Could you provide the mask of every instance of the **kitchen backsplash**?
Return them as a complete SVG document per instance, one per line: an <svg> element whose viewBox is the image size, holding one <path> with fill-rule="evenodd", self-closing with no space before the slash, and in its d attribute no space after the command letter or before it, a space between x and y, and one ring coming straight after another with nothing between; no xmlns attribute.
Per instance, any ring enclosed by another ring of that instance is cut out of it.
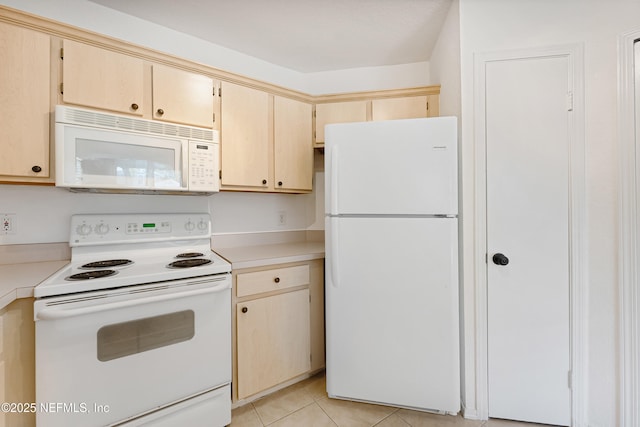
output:
<svg viewBox="0 0 640 427"><path fill-rule="evenodd" d="M223 192L208 196L137 195L74 193L61 188L18 185L0 185L0 214L15 214L14 234L0 234L0 245L69 242L69 219L72 214L83 213L210 212L212 219L212 230L213 234L268 232L295 230L322 229L322 203L324 195L315 191L310 194L297 195ZM323 180L323 173L317 172L315 179Z"/></svg>

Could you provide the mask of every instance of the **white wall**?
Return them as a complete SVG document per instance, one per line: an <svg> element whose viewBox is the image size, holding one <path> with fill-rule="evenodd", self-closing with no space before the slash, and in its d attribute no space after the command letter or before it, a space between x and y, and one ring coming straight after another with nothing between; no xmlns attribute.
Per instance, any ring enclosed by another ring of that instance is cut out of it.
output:
<svg viewBox="0 0 640 427"><path fill-rule="evenodd" d="M69 223L70 215L80 213L136 213L159 212L210 212L212 219L212 230L214 234L295 230L309 229L316 220L315 194L265 194L224 192L206 196L130 195L74 193L67 190L53 187L10 185L0 185L0 213L12 213L17 215L17 233L13 235L0 235L0 245L38 243L65 242L69 241ZM278 212L286 212L286 224L282 225L278 223Z"/></svg>
<svg viewBox="0 0 640 427"><path fill-rule="evenodd" d="M440 105L440 116L455 116L460 117L461 113L460 50L460 29L459 0L453 0L433 51L429 63L430 79L433 84L441 84Z"/></svg>
<svg viewBox="0 0 640 427"><path fill-rule="evenodd" d="M588 395L588 426L614 427L618 424L617 417L619 397L618 388L618 366L617 243L616 239L618 210L617 205L618 180L616 116L617 66L616 44L618 35L640 26L640 2L633 0L571 0L555 1L523 0L460 0L463 142L463 210L471 213L474 209L474 176L473 57L475 53L579 43L584 44L585 60L584 70L585 78L586 120L585 137L586 167L587 233L584 237L588 245L586 286L589 300L587 333L588 347ZM475 229L470 221L465 226L465 261L464 270L466 333L473 334L473 318L474 262L485 262L467 257L473 250ZM473 391L467 388L466 405L472 408L477 404ZM472 377L475 372L473 359L466 359L467 377ZM468 338L467 344L474 345Z"/></svg>

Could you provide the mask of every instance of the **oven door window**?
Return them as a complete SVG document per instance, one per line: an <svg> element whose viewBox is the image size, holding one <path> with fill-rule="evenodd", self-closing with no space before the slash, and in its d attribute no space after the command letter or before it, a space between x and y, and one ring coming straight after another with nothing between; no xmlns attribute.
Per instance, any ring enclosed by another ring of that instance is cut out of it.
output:
<svg viewBox="0 0 640 427"><path fill-rule="evenodd" d="M99 329L97 333L97 359L104 362L187 341L193 338L195 331L194 313L191 309L177 312L134 320L105 326Z"/></svg>

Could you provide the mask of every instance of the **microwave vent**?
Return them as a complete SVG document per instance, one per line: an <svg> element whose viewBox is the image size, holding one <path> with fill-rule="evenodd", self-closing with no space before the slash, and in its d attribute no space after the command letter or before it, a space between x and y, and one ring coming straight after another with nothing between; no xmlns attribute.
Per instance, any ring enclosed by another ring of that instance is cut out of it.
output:
<svg viewBox="0 0 640 427"><path fill-rule="evenodd" d="M210 129L179 125L150 120L134 118L125 116L62 106L56 106L56 121L61 122L108 128L115 130L124 130L133 132L184 138L185 139L194 139L216 143L219 142L217 131Z"/></svg>

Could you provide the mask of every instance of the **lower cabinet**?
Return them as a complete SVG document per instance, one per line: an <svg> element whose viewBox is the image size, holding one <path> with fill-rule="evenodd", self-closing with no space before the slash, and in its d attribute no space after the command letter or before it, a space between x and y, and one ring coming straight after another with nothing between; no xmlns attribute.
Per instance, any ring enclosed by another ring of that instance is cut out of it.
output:
<svg viewBox="0 0 640 427"><path fill-rule="evenodd" d="M279 385L305 376L324 367L324 287L323 260L305 262L239 270L234 272L234 338L233 401L242 400L277 387Z"/></svg>
<svg viewBox="0 0 640 427"><path fill-rule="evenodd" d="M33 315L33 298L23 298L14 301L0 310L0 402L23 404L29 404L35 401L35 325ZM14 411L0 411L0 426L35 426L35 413L24 411L20 412Z"/></svg>

